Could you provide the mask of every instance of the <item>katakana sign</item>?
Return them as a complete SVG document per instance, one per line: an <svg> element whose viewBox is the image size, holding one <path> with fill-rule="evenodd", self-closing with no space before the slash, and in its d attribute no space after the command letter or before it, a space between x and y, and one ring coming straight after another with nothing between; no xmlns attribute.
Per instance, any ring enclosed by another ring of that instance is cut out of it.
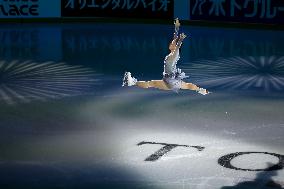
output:
<svg viewBox="0 0 284 189"><path fill-rule="evenodd" d="M201 20L224 21L242 22L257 23L284 24L284 0L190 0L190 16L191 20Z"/></svg>
<svg viewBox="0 0 284 189"><path fill-rule="evenodd" d="M173 0L62 0L61 3L62 16L65 17L124 17L129 18L127 17L136 18L168 18L173 19L173 14L174 4Z"/></svg>

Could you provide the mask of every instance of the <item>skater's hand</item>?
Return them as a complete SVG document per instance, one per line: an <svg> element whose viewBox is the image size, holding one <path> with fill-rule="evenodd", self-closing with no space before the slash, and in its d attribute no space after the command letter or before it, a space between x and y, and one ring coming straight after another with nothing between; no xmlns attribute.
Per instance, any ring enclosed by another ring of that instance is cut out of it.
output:
<svg viewBox="0 0 284 189"><path fill-rule="evenodd" d="M180 33L180 38L183 39L185 39L187 37L183 32L181 35Z"/></svg>
<svg viewBox="0 0 284 189"><path fill-rule="evenodd" d="M178 18L176 18L174 22L175 27L178 28L180 27L180 23Z"/></svg>

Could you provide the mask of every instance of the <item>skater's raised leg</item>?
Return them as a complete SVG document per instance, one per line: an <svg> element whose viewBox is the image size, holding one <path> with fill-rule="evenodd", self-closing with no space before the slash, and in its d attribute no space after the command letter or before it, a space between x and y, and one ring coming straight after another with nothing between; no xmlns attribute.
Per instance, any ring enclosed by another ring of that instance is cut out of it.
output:
<svg viewBox="0 0 284 189"><path fill-rule="evenodd" d="M210 93L210 92L203 88L201 88L196 85L191 83L187 83L182 81L181 85L181 89L190 90L196 91L201 94L204 95L206 95Z"/></svg>

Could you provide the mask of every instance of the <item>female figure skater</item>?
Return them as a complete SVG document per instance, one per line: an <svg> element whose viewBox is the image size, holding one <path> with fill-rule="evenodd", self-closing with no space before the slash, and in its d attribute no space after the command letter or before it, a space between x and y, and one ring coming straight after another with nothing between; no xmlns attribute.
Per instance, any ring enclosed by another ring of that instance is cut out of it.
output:
<svg viewBox="0 0 284 189"><path fill-rule="evenodd" d="M182 44L182 42L186 37L185 33L179 34L178 33L180 25L178 18L174 20L175 30L173 38L173 39L169 45L170 54L169 54L165 57L164 64L163 79L161 80L141 81L137 81L137 79L133 77L132 77L130 72L125 72L125 73L122 86L137 86L143 88L151 88L149 87L157 88L163 90L172 90L178 92L179 89L184 89L197 91L199 93L203 95L209 94L209 92L205 89L199 87L191 83L187 83L182 80L187 77L184 72L181 72L181 69L177 68L176 65L180 57L179 54L179 50Z"/></svg>

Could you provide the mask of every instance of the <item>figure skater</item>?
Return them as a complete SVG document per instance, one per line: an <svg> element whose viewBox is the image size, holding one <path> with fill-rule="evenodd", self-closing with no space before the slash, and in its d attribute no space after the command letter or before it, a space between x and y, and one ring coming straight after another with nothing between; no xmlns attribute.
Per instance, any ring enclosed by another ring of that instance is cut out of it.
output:
<svg viewBox="0 0 284 189"><path fill-rule="evenodd" d="M180 23L177 17L174 22L175 28L173 39L169 45L170 54L167 55L164 60L164 64L163 79L161 80L141 81L137 81L137 79L133 77L132 77L130 72L125 72L125 73L122 86L137 86L143 88L157 88L163 90L172 90L178 92L178 90L183 89L191 90L196 91L201 94L205 95L210 93L205 89L199 87L191 83L187 83L182 80L187 77L184 72L181 71L181 69L177 68L176 65L180 57L179 54L179 50L182 44L182 42L186 37L187 36L183 33L179 34L179 31Z"/></svg>

